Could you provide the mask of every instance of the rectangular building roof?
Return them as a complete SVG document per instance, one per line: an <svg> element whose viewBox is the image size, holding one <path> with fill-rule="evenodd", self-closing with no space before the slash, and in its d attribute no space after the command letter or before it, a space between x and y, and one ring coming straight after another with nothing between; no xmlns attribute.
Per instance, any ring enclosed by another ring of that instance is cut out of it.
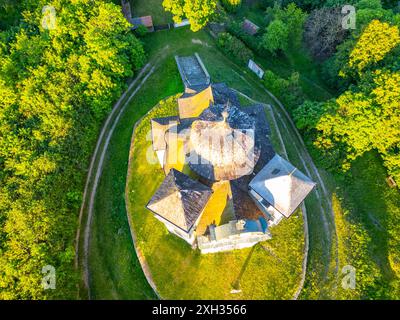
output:
<svg viewBox="0 0 400 320"><path fill-rule="evenodd" d="M210 77L202 61L196 52L195 55L182 57L176 56L175 57L176 62L183 82L185 86L185 88L189 88L194 89L197 91L201 90L210 85Z"/></svg>
<svg viewBox="0 0 400 320"><path fill-rule="evenodd" d="M156 118L151 119L151 128L152 140L153 150L156 151L162 150L166 150L167 144L166 146L165 134L171 127L176 126L177 126L179 122L179 118L176 116L168 116L170 117Z"/></svg>
<svg viewBox="0 0 400 320"><path fill-rule="evenodd" d="M138 25L142 25L148 28L152 28L153 27L153 23L152 18L151 16L141 16L143 17L138 17L132 18L131 22L134 26Z"/></svg>
<svg viewBox="0 0 400 320"><path fill-rule="evenodd" d="M255 24L249 20L247 19L246 18L243 22L242 26L243 30L245 30L247 34L253 35L257 33L259 29L259 27Z"/></svg>

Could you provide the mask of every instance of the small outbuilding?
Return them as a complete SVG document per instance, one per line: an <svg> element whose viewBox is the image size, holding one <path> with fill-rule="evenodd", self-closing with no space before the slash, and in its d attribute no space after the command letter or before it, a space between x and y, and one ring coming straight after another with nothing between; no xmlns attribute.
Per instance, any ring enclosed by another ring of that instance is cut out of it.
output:
<svg viewBox="0 0 400 320"><path fill-rule="evenodd" d="M133 29L137 28L137 26L141 25L145 26L148 30L150 32L154 32L154 28L153 21L151 16L144 16L140 17L136 17L131 19L131 23L133 24Z"/></svg>
<svg viewBox="0 0 400 320"><path fill-rule="evenodd" d="M249 20L247 19L245 19L242 24L242 28L247 34L251 35L255 35L258 31L260 29L259 26L258 26Z"/></svg>

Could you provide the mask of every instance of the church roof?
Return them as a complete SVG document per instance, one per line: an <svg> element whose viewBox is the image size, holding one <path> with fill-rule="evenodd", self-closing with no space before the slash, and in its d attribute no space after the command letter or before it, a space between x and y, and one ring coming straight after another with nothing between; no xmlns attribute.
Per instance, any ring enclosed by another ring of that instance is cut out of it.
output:
<svg viewBox="0 0 400 320"><path fill-rule="evenodd" d="M162 150L166 150L166 146L165 133L172 127L178 125L179 119L177 116L171 116L167 117L157 118L151 119L151 126L152 142L153 150L155 151Z"/></svg>
<svg viewBox="0 0 400 320"><path fill-rule="evenodd" d="M200 216L212 193L212 189L199 182L192 179L188 176L174 169L171 169L159 188L148 203L146 207L153 212L177 226L186 232L189 232Z"/></svg>
<svg viewBox="0 0 400 320"><path fill-rule="evenodd" d="M304 200L308 194L312 191L316 184L309 178L287 161L278 155L275 155L267 164L252 180L248 186L267 201L275 208L286 217L290 216Z"/></svg>
<svg viewBox="0 0 400 320"><path fill-rule="evenodd" d="M211 181L228 180L232 180L252 173L260 154L260 149L257 147L255 139L255 124L253 119L236 107L232 106L215 105L208 108L200 115L199 119L193 122L190 134L190 144L189 149L191 150L188 161L190 168L203 177Z"/></svg>

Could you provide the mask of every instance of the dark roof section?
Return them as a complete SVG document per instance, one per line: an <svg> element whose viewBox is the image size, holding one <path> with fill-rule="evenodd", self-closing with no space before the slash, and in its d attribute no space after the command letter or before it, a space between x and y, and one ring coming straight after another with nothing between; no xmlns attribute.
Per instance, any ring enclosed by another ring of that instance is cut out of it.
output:
<svg viewBox="0 0 400 320"><path fill-rule="evenodd" d="M171 122L174 122L179 120L178 116L167 116L169 117L154 118L150 120L154 122L155 122L161 125L167 125Z"/></svg>
<svg viewBox="0 0 400 320"><path fill-rule="evenodd" d="M270 141L271 130L267 119L264 106L260 104L256 104L254 105L242 108L240 109L244 112L255 122L255 130L256 144L261 150L259 159L255 167L254 172L257 173L275 156L275 152L272 145Z"/></svg>
<svg viewBox="0 0 400 320"><path fill-rule="evenodd" d="M215 84L212 84L212 88L214 99L214 104L225 104L229 103L235 106L240 106L240 102L239 100L236 92L230 88L224 83L219 83Z"/></svg>
<svg viewBox="0 0 400 320"><path fill-rule="evenodd" d="M148 203L146 207L155 213L186 232L189 232L200 216L212 193L212 189L192 179L188 176L174 169L171 169L159 188Z"/></svg>
<svg viewBox="0 0 400 320"><path fill-rule="evenodd" d="M244 176L238 179L230 181L232 196L233 207L236 219L248 219L252 220L257 219L264 216L261 210L257 206L250 196L248 192L248 183L250 179L248 178L252 176Z"/></svg>
<svg viewBox="0 0 400 320"><path fill-rule="evenodd" d="M200 115L198 119L204 121L216 122L224 120L222 112L227 111L228 113L227 121L229 125L232 129L237 129L242 130L255 128L255 121L243 111L243 109L232 105L229 102L229 105L216 104L208 108Z"/></svg>
<svg viewBox="0 0 400 320"><path fill-rule="evenodd" d="M251 35L255 35L258 32L259 28L258 26L249 20L247 19L246 18L243 22L242 27L245 32Z"/></svg>
<svg viewBox="0 0 400 320"><path fill-rule="evenodd" d="M238 179L241 176L252 173L255 165L259 159L260 153L260 145L257 141L255 135L255 119L251 117L240 109L234 106L220 105L215 105L208 108L203 112L192 126L190 139L195 152L192 152L189 156L188 162L191 169L201 176L213 181ZM220 135L220 147L214 145L217 140L210 141L211 136ZM225 120L223 115L224 112L228 113Z"/></svg>
<svg viewBox="0 0 400 320"><path fill-rule="evenodd" d="M252 175L247 175L235 180L230 181L232 194L232 198L234 210L237 219L256 219L264 214L261 211L254 202L248 193L248 186L253 177L274 157L275 153L269 138L270 134L270 128L266 116L264 107L259 104L246 107L240 109L255 121L255 128L256 142L260 147L261 151L259 159L255 167Z"/></svg>
<svg viewBox="0 0 400 320"><path fill-rule="evenodd" d="M198 91L210 85L210 77L203 63L196 52L195 55L183 57L175 56L175 59L183 82L186 88L190 88Z"/></svg>

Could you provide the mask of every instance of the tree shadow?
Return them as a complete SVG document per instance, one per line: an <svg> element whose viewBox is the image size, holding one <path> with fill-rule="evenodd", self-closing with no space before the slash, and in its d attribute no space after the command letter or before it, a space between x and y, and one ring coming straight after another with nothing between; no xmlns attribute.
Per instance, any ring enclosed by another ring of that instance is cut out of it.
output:
<svg viewBox="0 0 400 320"><path fill-rule="evenodd" d="M244 264L243 264L238 276L234 282L232 284L232 288L235 290L240 290L240 282L243 275L246 270L247 266L248 266L252 256L256 248L256 245L251 248L251 249L245 260Z"/></svg>

